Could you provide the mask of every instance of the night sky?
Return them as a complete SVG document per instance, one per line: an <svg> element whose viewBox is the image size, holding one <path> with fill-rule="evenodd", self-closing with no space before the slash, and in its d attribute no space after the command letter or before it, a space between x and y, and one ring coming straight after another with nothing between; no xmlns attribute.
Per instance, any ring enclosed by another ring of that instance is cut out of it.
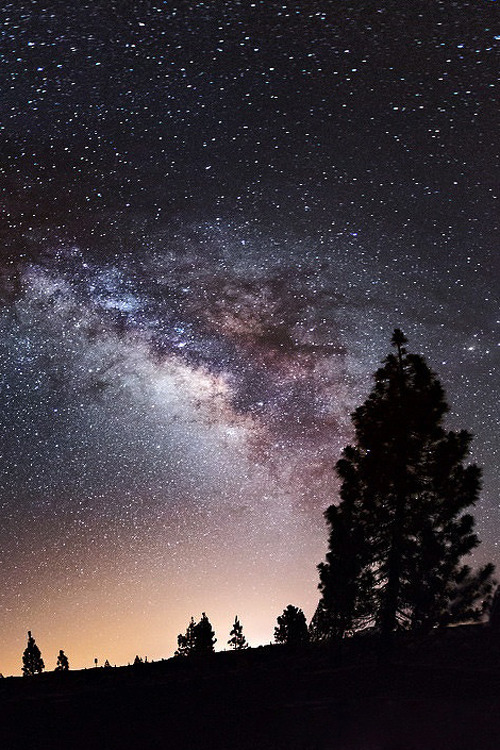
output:
<svg viewBox="0 0 500 750"><path fill-rule="evenodd" d="M171 656L190 618L207 612L223 649L236 613L252 646L271 641L276 618L290 602L312 617L318 598L316 565L326 553L327 533L322 512L338 495L333 466L352 435L349 414L369 393L372 374L387 352L393 327L403 328L411 351L423 354L442 381L451 407L447 425L474 432L473 457L484 469L484 489L475 513L482 544L471 562L497 561L500 520L498 455L499 271L497 208L499 4L488 0L389 0L121 1L14 0L0 8L0 230L1 234L0 383L0 673L18 674L29 628L51 670L62 647L74 668L132 661L136 653L154 659Z"/></svg>

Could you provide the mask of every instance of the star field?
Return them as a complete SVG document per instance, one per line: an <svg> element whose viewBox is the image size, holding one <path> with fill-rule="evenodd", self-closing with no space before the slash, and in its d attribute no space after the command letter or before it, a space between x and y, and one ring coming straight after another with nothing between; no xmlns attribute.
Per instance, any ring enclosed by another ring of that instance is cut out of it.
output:
<svg viewBox="0 0 500 750"><path fill-rule="evenodd" d="M0 558L3 584L0 591L0 672L18 673L27 629L32 629L49 669L63 647L73 667L91 666L95 657L125 664L138 653L155 659L170 656L191 615L207 611L223 648L237 611L251 646L271 640L276 617L289 602L312 614L317 601L317 566L327 542L322 512L336 497L335 461L351 435L349 414L368 393L371 375L387 352L392 328L402 327L413 351L424 354L440 377L450 404L449 426L474 432L473 456L484 468L484 489L475 514L482 543L474 560L496 560L500 522L498 458L499 273L498 246L498 6L492 1L327 3L314 0L238 2L84 2L73 8L61 0L4 3L0 11L0 196L0 395L1 399Z"/></svg>

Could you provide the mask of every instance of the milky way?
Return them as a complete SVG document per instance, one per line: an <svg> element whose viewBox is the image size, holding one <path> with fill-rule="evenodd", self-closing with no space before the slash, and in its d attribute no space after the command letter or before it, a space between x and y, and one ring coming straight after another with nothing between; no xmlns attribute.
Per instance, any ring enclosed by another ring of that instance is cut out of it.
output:
<svg viewBox="0 0 500 750"><path fill-rule="evenodd" d="M191 615L209 614L223 649L236 612L252 645L270 641L276 616L291 602L311 616L317 600L315 567L327 548L322 511L336 498L335 461L351 435L349 415L369 391L371 374L387 352L392 328L402 327L413 351L424 354L443 382L451 407L449 425L474 431L473 457L484 467L484 490L475 514L483 544L474 559L494 561L500 524L498 458L499 271L496 209L498 10L495 2L304 2L94 2L69 8L65 1L4 3L0 12L1 239L0 382L1 513L0 672L18 673L27 630L32 629L49 669L62 647L75 667L91 666L95 658L124 664L138 653L154 658L170 656Z"/></svg>

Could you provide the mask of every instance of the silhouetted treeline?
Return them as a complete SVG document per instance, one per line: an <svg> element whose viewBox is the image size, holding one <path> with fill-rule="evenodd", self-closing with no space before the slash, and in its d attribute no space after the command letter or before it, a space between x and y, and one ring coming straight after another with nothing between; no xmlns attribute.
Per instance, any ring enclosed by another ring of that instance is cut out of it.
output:
<svg viewBox="0 0 500 750"><path fill-rule="evenodd" d="M118 747L122 750L201 747L211 750L275 750L280 747L292 750L358 750L362 748L450 749L497 750L500 745L500 642L494 629L482 624L435 630L427 635L404 631L394 634L394 663L387 669L380 669L376 656L378 637L375 633L359 633L343 640L344 650L341 664L334 641L293 648L272 645L217 653L208 658L176 658L136 666L74 670L63 675L47 671L31 679L9 678L0 680L0 747L10 750L107 750Z"/></svg>

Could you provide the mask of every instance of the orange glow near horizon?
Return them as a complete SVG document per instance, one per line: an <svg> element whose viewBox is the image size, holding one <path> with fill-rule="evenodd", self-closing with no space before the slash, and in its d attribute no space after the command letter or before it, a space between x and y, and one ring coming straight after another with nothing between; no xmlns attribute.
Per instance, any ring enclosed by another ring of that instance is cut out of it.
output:
<svg viewBox="0 0 500 750"><path fill-rule="evenodd" d="M287 583L280 579L284 572L277 569L266 578L266 561L262 561L260 582L246 589L237 576L225 575L216 576L212 582L202 580L184 599L181 592L169 589L168 584L152 579L139 587L110 580L89 590L75 590L73 598L50 599L50 590L23 617L24 623L17 623L2 633L0 652L0 671L4 676L21 675L22 654L26 646L27 631L31 630L45 663L45 672L55 669L58 651L62 648L68 657L71 669L93 668L95 658L101 667L106 659L114 666L132 663L136 655L155 661L172 657L177 646L177 635L184 632L191 616L198 620L203 612L207 613L217 636L216 651L228 649L227 643L235 615L241 620L249 646L255 647L273 642L275 621L287 604L292 603L303 608L307 618L311 617L317 602L313 566L308 566L301 574L297 569ZM311 595L304 601L303 591L308 589Z"/></svg>

